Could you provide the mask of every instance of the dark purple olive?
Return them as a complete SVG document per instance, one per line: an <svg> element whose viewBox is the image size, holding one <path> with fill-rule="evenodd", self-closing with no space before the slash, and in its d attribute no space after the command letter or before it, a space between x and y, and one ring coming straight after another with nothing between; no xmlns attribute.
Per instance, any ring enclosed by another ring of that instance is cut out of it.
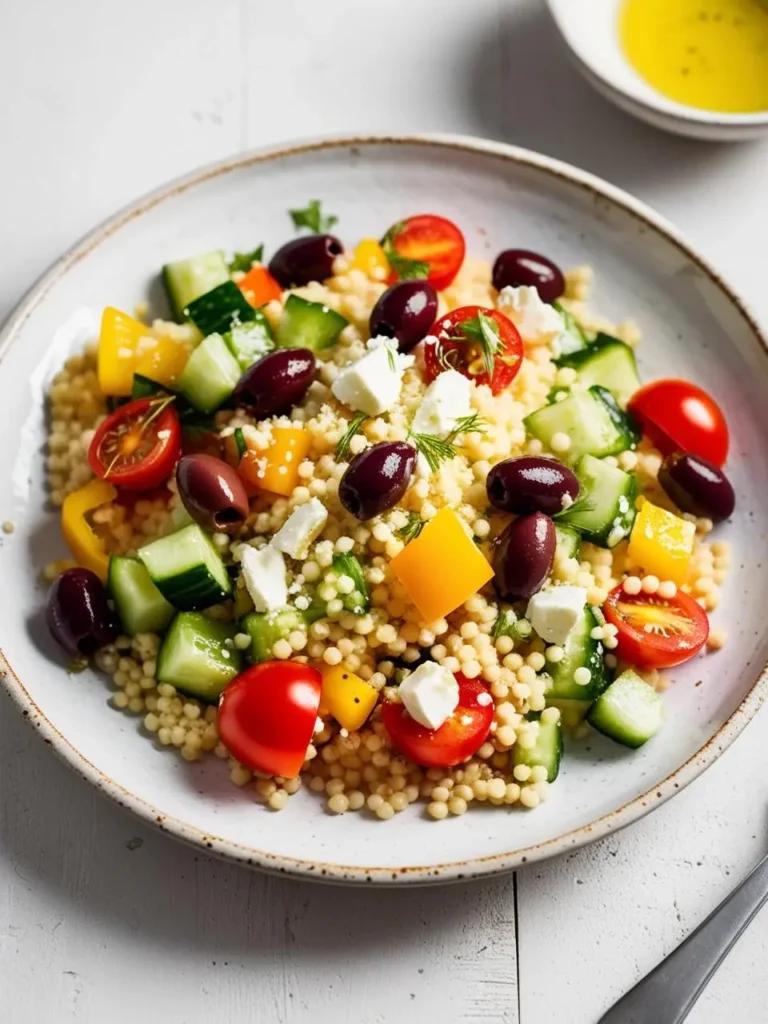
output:
<svg viewBox="0 0 768 1024"><path fill-rule="evenodd" d="M495 465L487 475L486 485L489 502L497 509L516 514L526 514L538 511L550 515L562 511L569 497L573 502L579 493L579 482L573 472L555 460L532 456L506 459Z"/></svg>
<svg viewBox="0 0 768 1024"><path fill-rule="evenodd" d="M339 499L346 510L361 520L370 519L396 505L408 487L416 466L417 452L412 446L404 442L383 442L370 447L354 458L342 477L339 486Z"/></svg>
<svg viewBox="0 0 768 1024"><path fill-rule="evenodd" d="M534 252L520 249L510 249L502 252L497 258L494 265L492 279L494 287L499 290L506 286L531 286L536 288L543 302L552 303L562 296L565 290L565 280L559 268L547 258Z"/></svg>
<svg viewBox="0 0 768 1024"><path fill-rule="evenodd" d="M322 234L299 237L283 245L274 255L269 264L269 271L281 286L285 288L305 285L313 281L323 281L332 275L333 262L343 251L342 243L335 236Z"/></svg>
<svg viewBox="0 0 768 1024"><path fill-rule="evenodd" d="M381 295L370 316L370 333L372 337L383 336L397 339L400 351L407 353L427 335L435 320L438 308L437 292L426 280L405 280L395 284Z"/></svg>
<svg viewBox="0 0 768 1024"><path fill-rule="evenodd" d="M109 608L107 591L100 579L93 571L82 568L73 568L62 573L53 583L49 592L46 614L47 623L51 634L63 649L73 656L90 656L100 648L114 641L119 633L115 613Z"/></svg>
<svg viewBox="0 0 768 1024"><path fill-rule="evenodd" d="M288 412L301 401L314 378L316 360L312 351L304 348L286 348L272 351L260 359L243 374L235 388L233 397L236 405L244 407L259 420Z"/></svg>
<svg viewBox="0 0 768 1024"><path fill-rule="evenodd" d="M494 583L500 596L508 600L528 598L540 590L550 573L554 557L556 542L555 526L552 520L540 511L517 519L509 524L495 542L493 555Z"/></svg>
<svg viewBox="0 0 768 1024"><path fill-rule="evenodd" d="M177 465L176 478L179 494L186 509L194 520L209 532L234 532L244 523L249 511L249 501L241 479L230 465L208 454L199 453L183 456Z"/></svg>
<svg viewBox="0 0 768 1024"><path fill-rule="evenodd" d="M735 494L732 486L720 468L700 456L690 453L675 452L665 457L658 474L659 483L679 509L685 512L717 521L725 520L732 515L735 505Z"/></svg>

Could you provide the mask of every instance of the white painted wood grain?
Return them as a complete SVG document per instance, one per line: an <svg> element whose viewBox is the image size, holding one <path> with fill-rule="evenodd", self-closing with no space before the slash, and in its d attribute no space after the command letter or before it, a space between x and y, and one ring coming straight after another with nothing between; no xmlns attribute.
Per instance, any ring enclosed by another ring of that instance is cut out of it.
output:
<svg viewBox="0 0 768 1024"><path fill-rule="evenodd" d="M501 138L570 160L632 190L678 222L738 284L768 321L763 240L768 232L768 205L756 189L768 157L766 146L716 147L673 139L631 121L591 93L565 62L538 0L384 0L373 9L357 0L286 0L135 0L129 5L80 0L63 6L48 0L4 0L0 38L0 234L6 259L0 281L0 319L50 261L103 216L164 179L243 148L332 131L377 130L458 131ZM66 772L3 698L0 702L0 970L3 1024L128 1023L138 1018L196 1024L211 1020L289 1024L331 1020L359 1024L414 1024L425 1017L485 1024L516 1024L518 999L512 880L407 893L331 890L259 876L209 859L145 829ZM703 918L765 848L768 757L760 718L705 779L645 821L589 850L518 874L521 1024L592 1024L607 1006ZM758 918L693 1011L692 1024L765 1024L768 984L761 969L768 947L768 914Z"/></svg>

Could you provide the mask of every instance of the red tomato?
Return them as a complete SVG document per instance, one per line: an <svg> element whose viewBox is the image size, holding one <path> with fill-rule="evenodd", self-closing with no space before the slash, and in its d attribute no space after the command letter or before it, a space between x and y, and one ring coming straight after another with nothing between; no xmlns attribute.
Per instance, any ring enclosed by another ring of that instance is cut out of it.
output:
<svg viewBox="0 0 768 1024"><path fill-rule="evenodd" d="M435 323L425 341L425 366L427 378L431 382L446 369L454 369L479 385L489 385L493 394L497 394L509 387L521 368L523 355L523 343L517 328L506 316L494 310L477 306L464 306L449 313ZM489 377L485 363L482 345L476 339L483 336L478 335L479 312L493 320L498 336L498 350L493 358L494 373ZM470 324L470 336L462 332L464 324Z"/></svg>
<svg viewBox="0 0 768 1024"><path fill-rule="evenodd" d="M105 420L97 430L89 448L88 459L93 472L102 479L107 479L118 487L135 490L148 490L157 487L169 478L181 453L181 427L171 399L166 396L138 399L121 406Z"/></svg>
<svg viewBox="0 0 768 1024"><path fill-rule="evenodd" d="M300 662L275 660L263 662L240 673L223 691L219 702L218 730L222 742L236 759L253 770L290 778L297 776L304 762L316 722L321 693L321 677L318 671Z"/></svg>
<svg viewBox="0 0 768 1024"><path fill-rule="evenodd" d="M679 591L674 598L667 599L644 593L629 596L620 584L609 595L603 607L606 620L618 628L618 655L631 664L645 668L670 668L692 658L702 648L709 634L708 617L698 603L688 595Z"/></svg>
<svg viewBox="0 0 768 1024"><path fill-rule="evenodd" d="M648 383L639 389L630 399L628 410L640 423L644 431L662 454L667 455L675 451L690 452L705 458L721 467L726 461L729 444L729 435L724 415L715 401L703 390L685 381L674 379L665 379Z"/></svg>
<svg viewBox="0 0 768 1024"><path fill-rule="evenodd" d="M464 236L455 224L440 216L429 214L411 216L388 230L385 239L385 251L389 248L395 251L389 284L408 276L407 267L398 267L398 261L413 261L427 263L429 270L427 278L437 291L442 291L454 280L464 260L465 250Z"/></svg>
<svg viewBox="0 0 768 1024"><path fill-rule="evenodd" d="M468 678L457 672L456 676L459 686L459 703L454 712L439 729L433 730L426 728L409 715L401 702L384 701L381 707L382 720L395 746L406 756L418 764L433 767L448 767L464 761L476 753L487 737L493 720L494 706L492 701L486 704L479 703L478 698L481 694L488 694L487 687L478 680Z"/></svg>

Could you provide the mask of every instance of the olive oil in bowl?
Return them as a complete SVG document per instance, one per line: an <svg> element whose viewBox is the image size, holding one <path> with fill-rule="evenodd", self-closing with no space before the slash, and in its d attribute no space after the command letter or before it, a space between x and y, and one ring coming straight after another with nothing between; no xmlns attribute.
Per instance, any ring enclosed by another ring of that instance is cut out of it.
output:
<svg viewBox="0 0 768 1024"><path fill-rule="evenodd" d="M768 0L626 0L621 13L620 28L622 46L630 63L643 78L663 95L682 104L710 111L739 114L768 111Z"/></svg>

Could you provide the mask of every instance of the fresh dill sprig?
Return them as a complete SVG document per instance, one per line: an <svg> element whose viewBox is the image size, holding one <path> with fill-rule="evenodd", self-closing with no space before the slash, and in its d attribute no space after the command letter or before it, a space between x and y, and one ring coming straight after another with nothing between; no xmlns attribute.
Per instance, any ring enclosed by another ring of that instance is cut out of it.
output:
<svg viewBox="0 0 768 1024"><path fill-rule="evenodd" d="M475 344L480 348L486 373L489 377L493 377L495 360L502 350L503 346L498 326L494 319L481 310L477 315L451 328L449 335L449 340Z"/></svg>
<svg viewBox="0 0 768 1024"><path fill-rule="evenodd" d="M423 434L409 432L408 438L425 458L432 472L436 472L443 461L447 461L455 457L457 453L456 448L452 442L431 434Z"/></svg>
<svg viewBox="0 0 768 1024"><path fill-rule="evenodd" d="M428 277L430 268L427 262L408 258L399 253L395 246L395 242L404 229L404 222L398 222L389 229L382 238L380 242L391 268L398 280L423 279Z"/></svg>
<svg viewBox="0 0 768 1024"><path fill-rule="evenodd" d="M398 536L406 542L416 539L420 534L426 523L420 516L418 512L408 512L408 523L397 531Z"/></svg>
<svg viewBox="0 0 768 1024"><path fill-rule="evenodd" d="M386 346L389 368L393 373L397 372L397 366L395 357L395 353L392 347L388 345Z"/></svg>
<svg viewBox="0 0 768 1024"><path fill-rule="evenodd" d="M350 443L352 439L360 430L363 424L369 417L364 412L358 412L349 422L348 428L337 444L336 451L336 459L342 461L346 459L349 454Z"/></svg>
<svg viewBox="0 0 768 1024"><path fill-rule="evenodd" d="M310 200L306 209L289 210L289 214L296 229L307 228L314 233L321 234L330 230L338 221L338 217L331 214L323 214L320 200Z"/></svg>
<svg viewBox="0 0 768 1024"><path fill-rule="evenodd" d="M263 257L264 245L260 244L256 249L249 253L243 253L235 252L229 262L228 267L231 272L246 272L250 271L253 263L260 263Z"/></svg>
<svg viewBox="0 0 768 1024"><path fill-rule="evenodd" d="M473 433L487 434L486 421L475 411L470 415L463 417L457 419L453 428L447 436L446 440L453 442L458 435L466 433Z"/></svg>

